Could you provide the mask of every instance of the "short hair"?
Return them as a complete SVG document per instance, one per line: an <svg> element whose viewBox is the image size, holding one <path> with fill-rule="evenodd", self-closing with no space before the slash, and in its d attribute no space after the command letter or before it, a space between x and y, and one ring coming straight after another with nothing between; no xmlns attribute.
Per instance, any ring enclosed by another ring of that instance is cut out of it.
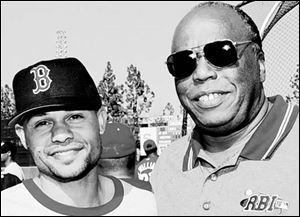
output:
<svg viewBox="0 0 300 217"><path fill-rule="evenodd" d="M153 153L157 153L157 147L154 148L150 150L145 150L145 152L147 156Z"/></svg>
<svg viewBox="0 0 300 217"><path fill-rule="evenodd" d="M249 32L248 30L249 36L250 36L252 41L259 45L260 49L262 49L262 42L259 31L257 26L250 16L248 14L238 7L233 5L222 2L214 2L211 1L207 2L201 3L195 6L191 11L197 8L206 7L206 6L211 7L220 7L218 8L224 7L230 9L240 16L248 28Z"/></svg>
<svg viewBox="0 0 300 217"><path fill-rule="evenodd" d="M100 157L98 164L103 172L106 173L113 172L122 171L127 174L133 176L134 174L136 158L136 152L134 152L129 155L118 158L101 159Z"/></svg>
<svg viewBox="0 0 300 217"><path fill-rule="evenodd" d="M17 152L17 148L15 144L13 142L7 141L2 145L1 146L1 154L2 154L6 153L10 151L11 153L11 157L14 161Z"/></svg>

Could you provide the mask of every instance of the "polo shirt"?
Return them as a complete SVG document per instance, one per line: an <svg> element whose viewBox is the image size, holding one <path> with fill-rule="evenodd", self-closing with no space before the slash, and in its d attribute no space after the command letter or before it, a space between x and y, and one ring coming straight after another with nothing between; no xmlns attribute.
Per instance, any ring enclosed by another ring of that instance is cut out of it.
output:
<svg viewBox="0 0 300 217"><path fill-rule="evenodd" d="M198 132L194 132L174 142L158 158L150 179L157 202L159 215L283 215L299 215L299 107L293 104L286 103L281 96L267 98L273 105L263 120L243 145L238 146L242 149L233 150L231 158L225 164L215 168L209 164L210 158L204 154L198 137ZM199 148L195 150L195 143L199 143Z"/></svg>

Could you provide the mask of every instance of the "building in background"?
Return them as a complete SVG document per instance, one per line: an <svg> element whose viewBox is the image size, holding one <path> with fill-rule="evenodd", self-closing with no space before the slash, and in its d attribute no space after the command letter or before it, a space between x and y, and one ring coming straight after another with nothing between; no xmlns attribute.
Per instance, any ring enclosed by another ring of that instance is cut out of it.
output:
<svg viewBox="0 0 300 217"><path fill-rule="evenodd" d="M148 139L154 140L157 145L157 152L159 156L163 151L166 148L174 141L181 138L182 122L182 115L174 115L172 116L168 115L165 116L153 117L143 117L141 124L139 137L140 139L140 143L142 144ZM194 123L188 115L187 134L190 133L194 126ZM141 147L141 156L145 156L146 154L142 146Z"/></svg>

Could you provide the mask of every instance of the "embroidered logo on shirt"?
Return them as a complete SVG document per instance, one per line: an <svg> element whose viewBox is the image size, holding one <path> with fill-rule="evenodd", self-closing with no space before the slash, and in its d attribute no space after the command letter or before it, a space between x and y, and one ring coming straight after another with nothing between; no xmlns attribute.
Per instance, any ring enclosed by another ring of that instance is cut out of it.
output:
<svg viewBox="0 0 300 217"><path fill-rule="evenodd" d="M240 204L243 208L244 213L245 212L273 212L277 210L278 210L280 215L284 210L288 210L289 204L290 203L282 199L277 195L271 195L259 193L260 194L252 194L252 190L247 190L245 194L249 197L240 202Z"/></svg>

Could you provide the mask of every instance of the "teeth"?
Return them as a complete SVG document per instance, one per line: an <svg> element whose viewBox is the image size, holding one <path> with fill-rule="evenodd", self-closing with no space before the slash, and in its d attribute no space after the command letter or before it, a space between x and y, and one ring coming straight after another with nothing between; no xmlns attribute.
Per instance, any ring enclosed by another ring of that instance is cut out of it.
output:
<svg viewBox="0 0 300 217"><path fill-rule="evenodd" d="M69 150L65 151L61 151L54 153L57 154L62 155L66 155L73 151L74 150Z"/></svg>
<svg viewBox="0 0 300 217"><path fill-rule="evenodd" d="M216 98L220 96L220 94L215 93L212 95Z"/></svg>
<svg viewBox="0 0 300 217"><path fill-rule="evenodd" d="M202 101L208 101L209 97L206 95L202 96L201 96L199 100Z"/></svg>
<svg viewBox="0 0 300 217"><path fill-rule="evenodd" d="M201 96L199 99L200 101L207 102L208 100L211 101L220 96L222 94L214 93L209 93L211 94Z"/></svg>

